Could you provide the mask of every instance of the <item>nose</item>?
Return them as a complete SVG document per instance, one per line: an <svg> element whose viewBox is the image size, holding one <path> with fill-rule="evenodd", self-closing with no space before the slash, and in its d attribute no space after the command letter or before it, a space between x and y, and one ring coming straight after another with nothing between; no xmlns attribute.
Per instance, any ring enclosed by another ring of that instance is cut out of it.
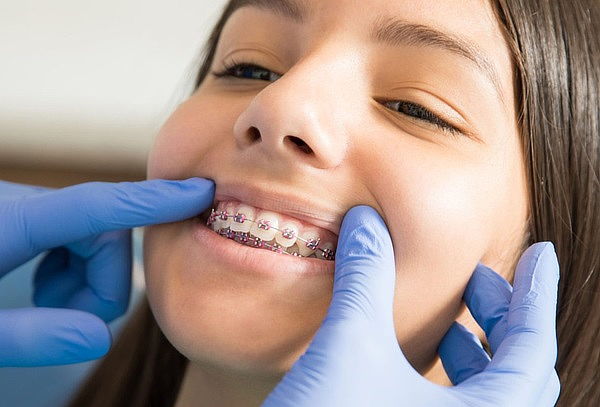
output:
<svg viewBox="0 0 600 407"><path fill-rule="evenodd" d="M337 60L324 70L323 61L313 58L296 65L277 80L269 84L255 96L247 107L238 118L233 129L236 144L246 161L268 162L275 169L287 172L291 168L298 170L306 166L321 169L333 168L341 164L346 154L348 144L345 118L344 91L340 85L349 83L336 75L337 67L332 65L344 64L342 60Z"/></svg>

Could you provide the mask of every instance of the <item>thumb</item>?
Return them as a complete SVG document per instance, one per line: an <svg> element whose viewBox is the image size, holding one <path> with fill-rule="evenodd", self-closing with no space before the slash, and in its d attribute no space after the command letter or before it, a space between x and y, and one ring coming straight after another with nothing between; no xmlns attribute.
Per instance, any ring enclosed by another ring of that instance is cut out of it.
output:
<svg viewBox="0 0 600 407"><path fill-rule="evenodd" d="M395 278L395 267L393 247L389 233L384 221L373 208L361 204L350 209L345 216L342 223L336 254L333 296L326 320L335 321L352 321L357 319L361 321L392 321Z"/></svg>

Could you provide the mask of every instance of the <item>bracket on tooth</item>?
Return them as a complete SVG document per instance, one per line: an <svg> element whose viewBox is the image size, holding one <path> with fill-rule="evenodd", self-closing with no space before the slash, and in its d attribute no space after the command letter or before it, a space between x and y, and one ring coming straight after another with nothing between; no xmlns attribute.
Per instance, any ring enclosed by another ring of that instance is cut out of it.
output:
<svg viewBox="0 0 600 407"><path fill-rule="evenodd" d="M238 212L233 216L233 220L238 223L242 223L245 221L246 217L246 215Z"/></svg>
<svg viewBox="0 0 600 407"><path fill-rule="evenodd" d="M220 235L247 245L259 248L266 248L276 252L301 257L306 257L296 253L287 253L282 246L276 243L271 245L259 238L252 236L247 232L236 232L227 227L216 231ZM226 220L231 216L235 222L242 223L247 220L257 223L258 228L268 230L272 227L269 220L260 219L255 221L246 217L245 214L237 212L235 215L230 215L225 211L216 212L213 208L207 220L207 226L212 225L216 219ZM299 241L303 241L308 249L321 251L323 258L327 260L335 260L335 251L331 249L318 247L321 238L310 238L306 240L300 237L297 237ZM273 227L275 229L281 231L283 237L290 239L296 236L295 230L289 228L281 229Z"/></svg>
<svg viewBox="0 0 600 407"><path fill-rule="evenodd" d="M245 232L235 232L235 236L236 240L241 241L239 242L245 243L249 241L249 233Z"/></svg>
<svg viewBox="0 0 600 407"><path fill-rule="evenodd" d="M320 242L320 238L314 239L315 238L310 238L306 243L306 245L309 249L316 250L318 245Z"/></svg>
<svg viewBox="0 0 600 407"><path fill-rule="evenodd" d="M329 249L318 249L322 251L322 254L325 259L330 260L334 260L334 254L333 250Z"/></svg>
<svg viewBox="0 0 600 407"><path fill-rule="evenodd" d="M269 245L271 250L278 253L282 253L283 251L283 247L278 244L274 243L276 244Z"/></svg>
<svg viewBox="0 0 600 407"><path fill-rule="evenodd" d="M289 228L285 228L281 233L284 238L291 239L295 237L295 232L294 230Z"/></svg>
<svg viewBox="0 0 600 407"><path fill-rule="evenodd" d="M257 227L260 229L269 230L271 226L270 224L270 220L259 219L257 223Z"/></svg>
<svg viewBox="0 0 600 407"><path fill-rule="evenodd" d="M206 226L211 226L215 221L217 217L217 214L214 209L211 209L211 212L207 220Z"/></svg>

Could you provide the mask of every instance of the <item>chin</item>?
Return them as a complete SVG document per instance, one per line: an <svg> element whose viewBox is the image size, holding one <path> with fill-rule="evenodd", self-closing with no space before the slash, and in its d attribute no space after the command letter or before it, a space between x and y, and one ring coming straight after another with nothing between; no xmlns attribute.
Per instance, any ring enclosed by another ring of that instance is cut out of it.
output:
<svg viewBox="0 0 600 407"><path fill-rule="evenodd" d="M161 330L174 347L192 362L204 363L237 371L268 376L279 376L285 373L305 351L326 315L330 303L333 286L333 275L316 274L308 277L293 274L273 277L273 273L251 273L232 267L207 254L210 249L193 238L195 223L188 221L146 227L144 235L144 255L146 292L151 309Z"/></svg>

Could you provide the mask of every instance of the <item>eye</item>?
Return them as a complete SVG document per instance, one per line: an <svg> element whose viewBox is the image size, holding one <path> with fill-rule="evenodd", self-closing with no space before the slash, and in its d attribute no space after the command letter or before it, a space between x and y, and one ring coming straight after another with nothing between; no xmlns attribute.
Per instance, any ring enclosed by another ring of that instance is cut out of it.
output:
<svg viewBox="0 0 600 407"><path fill-rule="evenodd" d="M394 112L406 115L428 123L453 136L463 135L462 131L422 106L412 102L400 100L393 100L389 101L381 101L384 105ZM251 62L238 62L234 60L224 64L224 68L220 71L211 72L216 78L246 79L253 79L274 81L283 76Z"/></svg>
<svg viewBox="0 0 600 407"><path fill-rule="evenodd" d="M389 105L393 106L392 110L415 118L429 123L444 131L448 132L452 135L458 135L462 134L462 131L430 111L426 108L418 104L412 102L399 100L401 101L386 101L382 103L385 105Z"/></svg>
<svg viewBox="0 0 600 407"><path fill-rule="evenodd" d="M282 75L277 74L258 65L250 62L237 62L234 60L224 64L224 68L220 71L211 73L217 78L228 77L242 79L254 79L272 81L279 79Z"/></svg>

